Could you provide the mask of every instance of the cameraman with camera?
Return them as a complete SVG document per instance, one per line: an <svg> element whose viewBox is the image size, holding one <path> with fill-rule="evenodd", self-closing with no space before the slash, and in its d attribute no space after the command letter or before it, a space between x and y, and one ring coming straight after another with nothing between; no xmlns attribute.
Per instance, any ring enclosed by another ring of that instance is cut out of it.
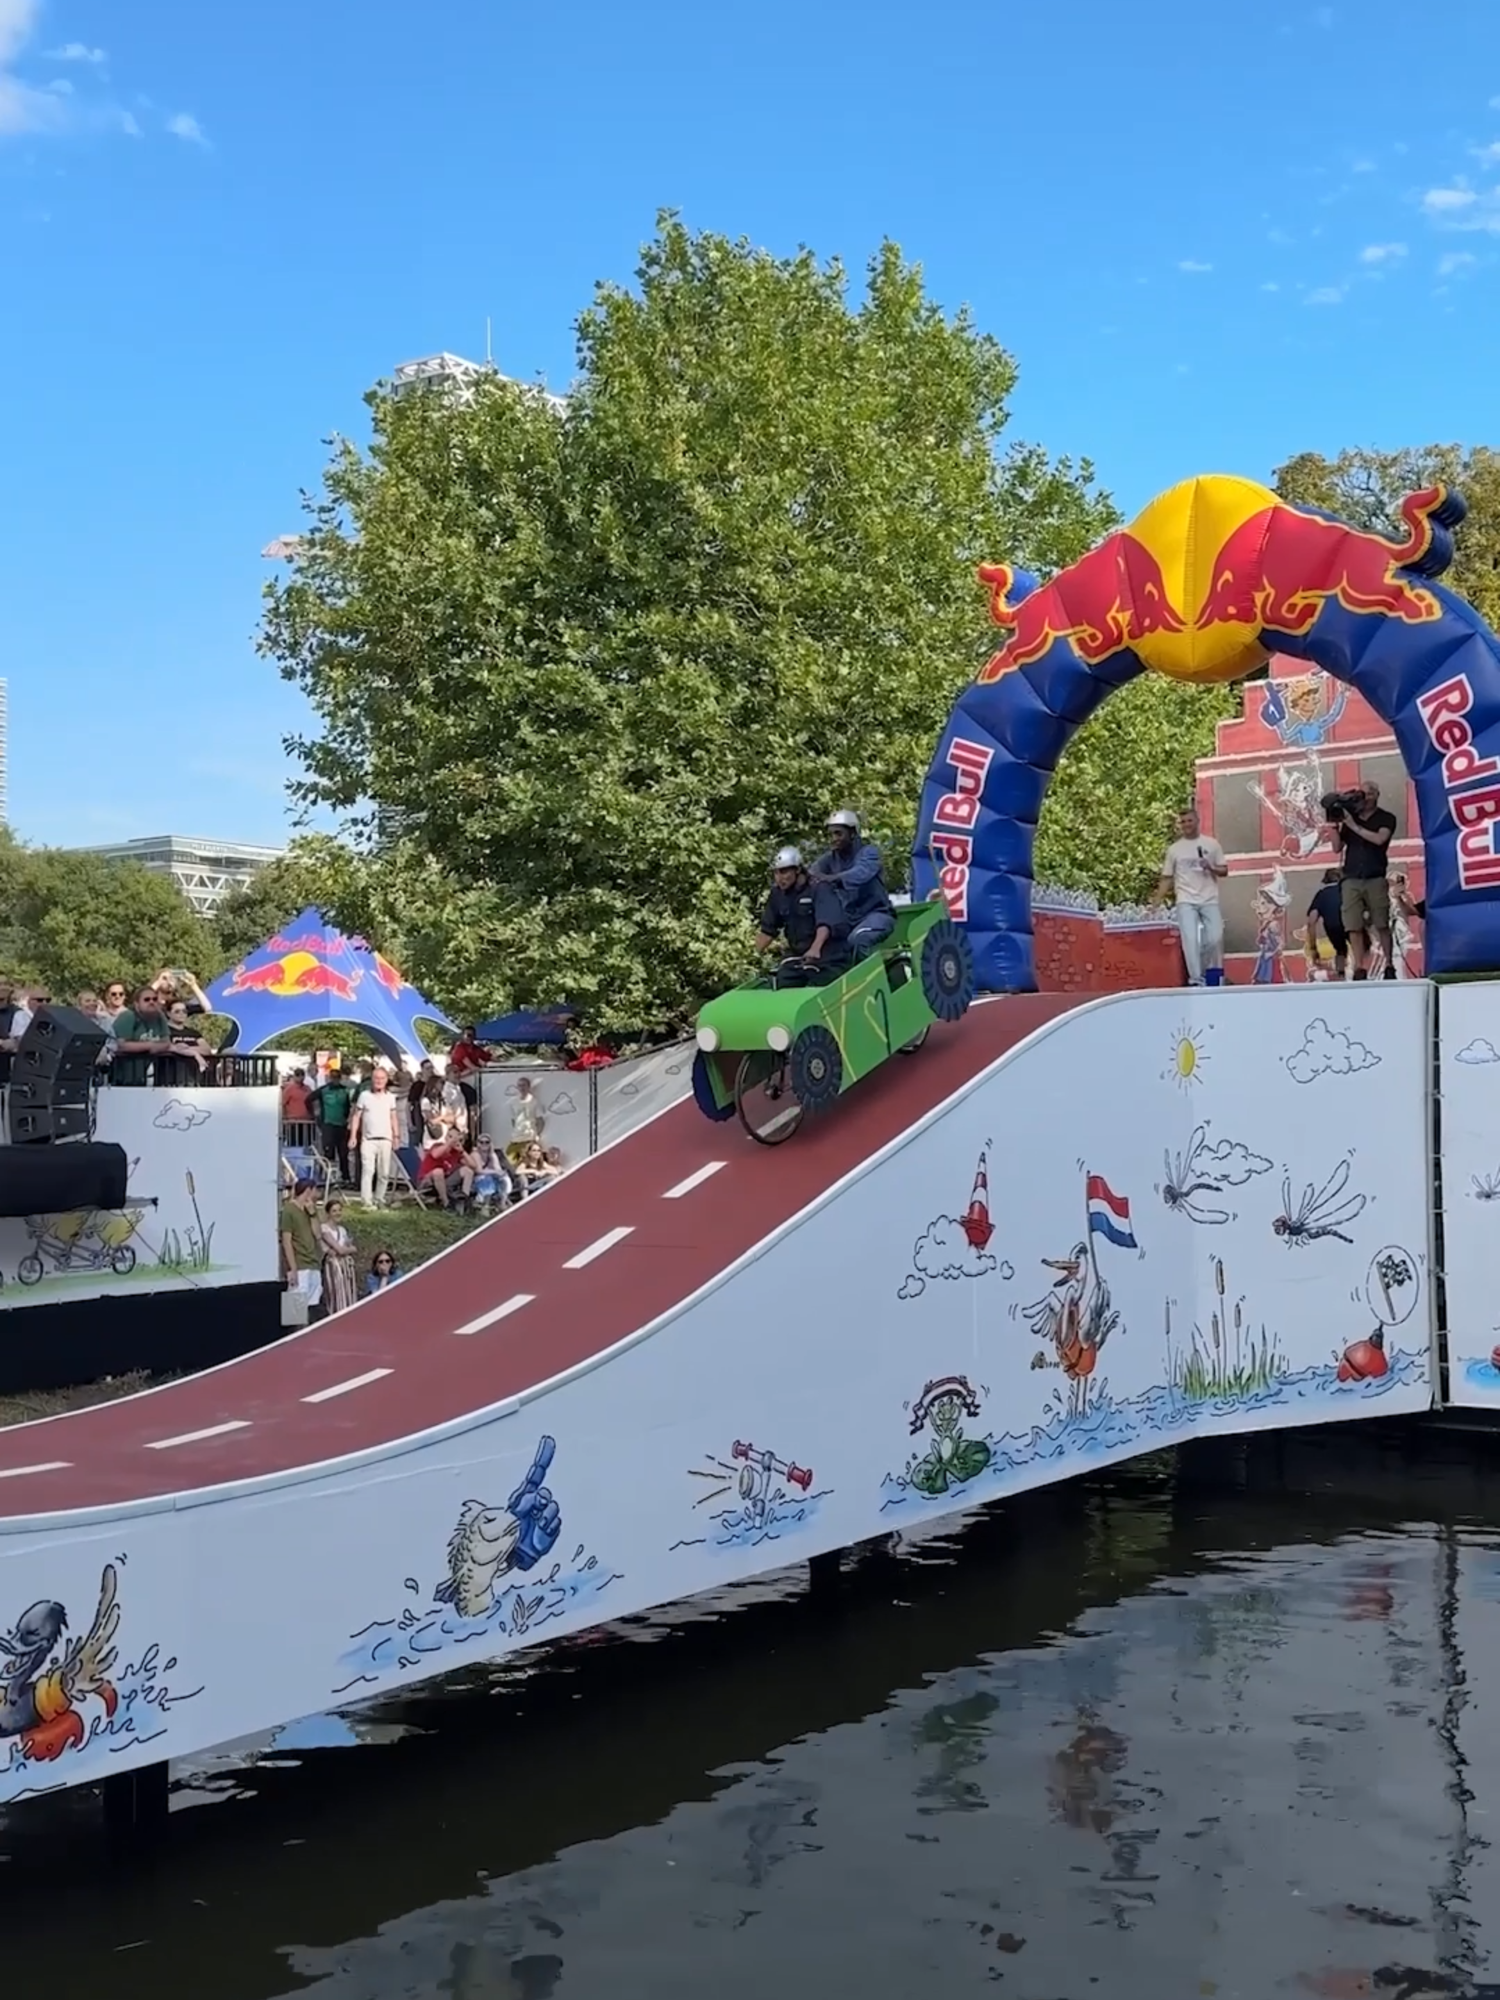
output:
<svg viewBox="0 0 1500 2000"><path fill-rule="evenodd" d="M1342 853L1341 912L1354 963L1353 979L1367 980L1371 935L1379 942L1384 952L1387 978L1395 978L1392 944L1390 891L1387 876L1389 843L1397 829L1395 816L1379 807L1379 786L1367 782L1346 792L1326 795L1322 801L1325 816L1336 831Z"/></svg>

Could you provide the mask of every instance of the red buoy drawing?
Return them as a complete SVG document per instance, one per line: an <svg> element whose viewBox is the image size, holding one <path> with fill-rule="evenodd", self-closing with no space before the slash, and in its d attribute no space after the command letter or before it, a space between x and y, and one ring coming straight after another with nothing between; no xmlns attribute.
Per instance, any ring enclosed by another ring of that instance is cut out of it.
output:
<svg viewBox="0 0 1500 2000"><path fill-rule="evenodd" d="M1345 1349L1337 1369L1337 1381L1344 1383L1378 1379L1388 1373L1390 1364L1384 1348L1384 1327L1378 1327L1369 1337L1350 1343Z"/></svg>
<svg viewBox="0 0 1500 2000"><path fill-rule="evenodd" d="M982 1254L986 1249L994 1233L988 1205L987 1149L981 1153L976 1171L970 1203L961 1223L965 1237L975 1251Z"/></svg>

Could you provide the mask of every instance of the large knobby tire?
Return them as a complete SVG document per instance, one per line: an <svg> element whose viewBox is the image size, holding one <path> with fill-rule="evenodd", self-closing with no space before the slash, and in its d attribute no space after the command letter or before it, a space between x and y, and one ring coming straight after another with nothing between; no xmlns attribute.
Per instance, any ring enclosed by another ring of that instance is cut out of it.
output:
<svg viewBox="0 0 1500 2000"><path fill-rule="evenodd" d="M959 1020L972 1002L975 986L973 955L967 936L951 919L943 918L924 937L921 948L920 973L924 996L936 1019L948 1023Z"/></svg>
<svg viewBox="0 0 1500 2000"><path fill-rule="evenodd" d="M695 1053L692 1068L692 1092L696 1105L706 1117L715 1122L724 1122L735 1117L735 1104L733 1100L722 1106L716 1097L706 1055L701 1050Z"/></svg>
<svg viewBox="0 0 1500 2000"><path fill-rule="evenodd" d="M843 1082L843 1062L837 1039L826 1026L812 1025L800 1032L791 1050L790 1073L792 1087L806 1112L815 1113L826 1109L841 1094Z"/></svg>

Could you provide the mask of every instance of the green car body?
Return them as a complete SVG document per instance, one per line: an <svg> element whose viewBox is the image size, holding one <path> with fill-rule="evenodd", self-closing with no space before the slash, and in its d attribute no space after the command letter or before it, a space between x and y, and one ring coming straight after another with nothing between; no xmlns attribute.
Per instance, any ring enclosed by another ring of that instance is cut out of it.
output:
<svg viewBox="0 0 1500 2000"><path fill-rule="evenodd" d="M973 964L967 938L949 917L941 900L908 905L896 910L894 930L864 959L821 986L777 987L769 977L739 986L706 1005L697 1016L694 1094L700 1108L712 1119L733 1116L749 1057L758 1058L749 1071L762 1075L772 1065L784 1068L790 1091L804 1112L819 1111L898 1052L918 1044L936 1020L956 1020L966 1009L973 994Z"/></svg>

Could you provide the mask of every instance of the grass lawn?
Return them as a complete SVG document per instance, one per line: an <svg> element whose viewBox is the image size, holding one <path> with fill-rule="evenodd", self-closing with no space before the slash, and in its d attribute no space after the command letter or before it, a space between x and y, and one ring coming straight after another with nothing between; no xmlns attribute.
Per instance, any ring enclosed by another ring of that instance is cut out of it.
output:
<svg viewBox="0 0 1500 2000"><path fill-rule="evenodd" d="M377 1250L384 1249L393 1253L399 1268L406 1273L452 1244L488 1218L454 1214L408 1204L400 1208L374 1211L350 1204L344 1209L344 1219L356 1242L356 1263L361 1285Z"/></svg>

